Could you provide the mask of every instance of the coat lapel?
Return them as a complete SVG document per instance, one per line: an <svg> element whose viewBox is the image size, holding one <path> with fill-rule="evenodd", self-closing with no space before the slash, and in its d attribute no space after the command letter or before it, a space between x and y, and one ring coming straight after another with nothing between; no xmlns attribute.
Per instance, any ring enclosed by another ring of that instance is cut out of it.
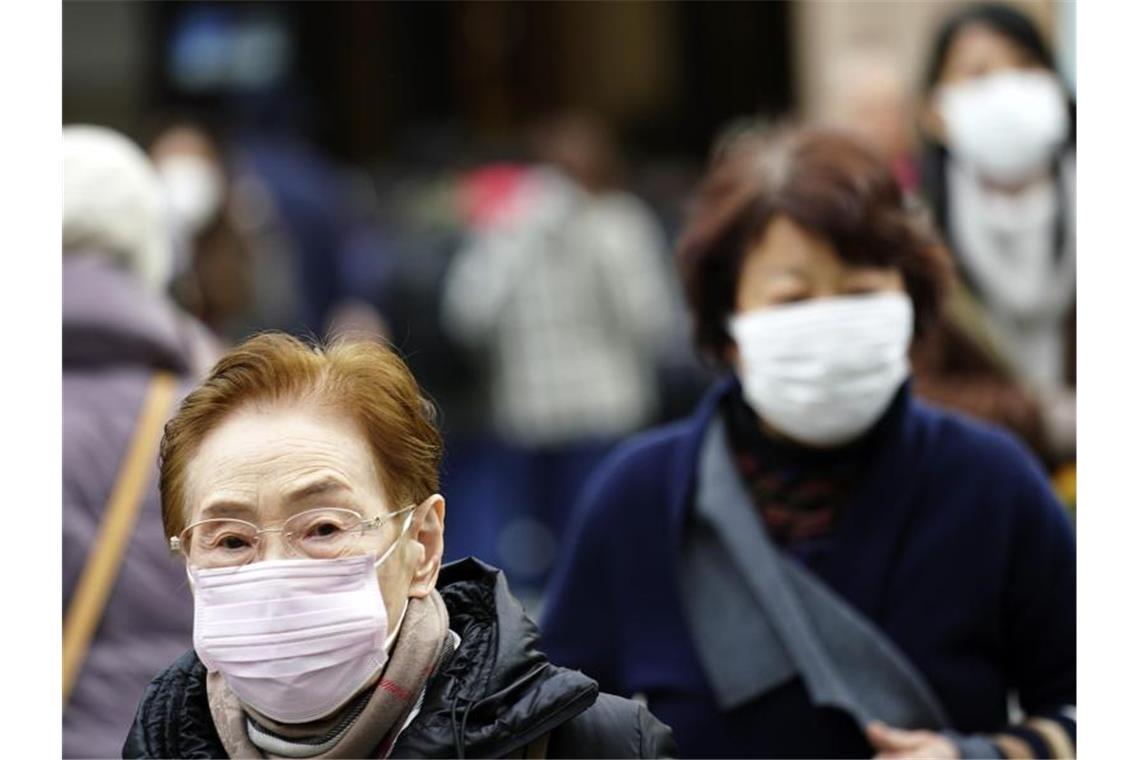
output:
<svg viewBox="0 0 1140 760"><path fill-rule="evenodd" d="M700 447L710 423L716 414L722 399L737 383L736 377L730 375L717 382L701 401L696 411L686 422L687 428L674 452L669 465L668 501L666 505L671 558L678 559L682 548L683 535L695 496Z"/></svg>
<svg viewBox="0 0 1140 760"><path fill-rule="evenodd" d="M833 551L814 569L832 589L872 620L881 621L892 569L903 546L908 528L916 507L915 492L921 479L926 449L908 382L902 389L875 434L882 438L859 485L838 526Z"/></svg>

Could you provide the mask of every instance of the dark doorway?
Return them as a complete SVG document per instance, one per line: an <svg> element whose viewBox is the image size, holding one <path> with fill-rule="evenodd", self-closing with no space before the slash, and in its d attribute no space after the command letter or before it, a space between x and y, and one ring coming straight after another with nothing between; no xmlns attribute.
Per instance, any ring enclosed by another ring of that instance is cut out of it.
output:
<svg viewBox="0 0 1140 760"><path fill-rule="evenodd" d="M789 3L781 2L582 3L578 2L512 3L493 0L486 2L357 2L315 3L173 2L148 4L154 69L148 101L156 111L194 110L226 119L251 119L303 129L334 154L359 163L392 158L420 143L423 134L452 136L455 140L505 141L529 121L551 109L578 105L603 112L637 151L700 159L717 129L732 118L753 114L781 115L793 106Z"/></svg>

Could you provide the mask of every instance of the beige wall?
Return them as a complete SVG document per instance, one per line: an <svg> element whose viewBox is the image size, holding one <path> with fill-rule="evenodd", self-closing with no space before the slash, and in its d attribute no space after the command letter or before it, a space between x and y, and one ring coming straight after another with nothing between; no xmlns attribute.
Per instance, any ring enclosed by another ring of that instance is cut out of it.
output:
<svg viewBox="0 0 1140 760"><path fill-rule="evenodd" d="M829 109L837 100L833 95L840 73L835 70L852 57L864 55L868 51L896 67L911 88L917 88L933 36L940 21L955 8L965 4L956 0L937 2L918 0L799 0L793 6L793 26L796 37L797 96L804 116L812 120L830 117ZM1055 27L1056 3L1051 0L1022 0L1010 3L1032 15L1048 40L1053 38Z"/></svg>

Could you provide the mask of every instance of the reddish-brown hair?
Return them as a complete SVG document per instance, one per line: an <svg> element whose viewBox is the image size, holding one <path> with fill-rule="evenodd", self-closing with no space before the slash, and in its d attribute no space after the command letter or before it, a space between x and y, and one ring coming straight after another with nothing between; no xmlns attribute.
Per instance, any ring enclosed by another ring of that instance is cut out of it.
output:
<svg viewBox="0 0 1140 760"><path fill-rule="evenodd" d="M435 425L433 407L426 401L406 364L390 349L376 342L337 341L326 347L310 345L282 333L264 333L247 340L220 359L208 376L184 401L166 426L160 449L160 490L166 535L177 535L186 525L189 512L185 497L186 469L206 436L238 408L261 402L288 402L317 403L337 408L358 424L376 458L384 489L393 507L420 502L439 490L438 474L443 441Z"/></svg>
<svg viewBox="0 0 1140 760"><path fill-rule="evenodd" d="M915 307L916 330L921 333L937 320L950 280L949 256L932 228L918 212L905 206L903 194L889 167L874 152L853 136L832 130L784 128L767 133L749 128L726 137L717 147L698 192L676 256L686 296L695 324L695 339L699 350L721 365L731 341L724 324L735 308L739 272L745 252L763 235L769 223L777 216L786 216L802 227L827 237L843 260L855 264L899 270Z"/></svg>

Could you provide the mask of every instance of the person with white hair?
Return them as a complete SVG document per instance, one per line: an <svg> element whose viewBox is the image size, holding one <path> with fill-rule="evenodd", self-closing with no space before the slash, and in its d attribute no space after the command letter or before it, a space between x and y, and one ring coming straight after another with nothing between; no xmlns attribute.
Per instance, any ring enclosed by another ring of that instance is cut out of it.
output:
<svg viewBox="0 0 1140 760"><path fill-rule="evenodd" d="M64 668L63 757L116 757L133 715L137 693L189 640L193 622L184 604L169 595L170 583L185 583L181 570L141 537L159 535L161 523L154 463L161 426L186 385L201 376L217 351L203 326L177 310L165 293L173 259L160 186L154 169L140 148L118 132L98 126L68 126L63 129L63 270L62 313L63 399L63 550Z"/></svg>
<svg viewBox="0 0 1140 760"><path fill-rule="evenodd" d="M124 136L105 127L78 125L64 127L64 205L63 248L65 256L72 253L95 252L136 275L145 287L160 292L169 277L172 263L170 239L165 226L162 191L154 168L140 148Z"/></svg>

